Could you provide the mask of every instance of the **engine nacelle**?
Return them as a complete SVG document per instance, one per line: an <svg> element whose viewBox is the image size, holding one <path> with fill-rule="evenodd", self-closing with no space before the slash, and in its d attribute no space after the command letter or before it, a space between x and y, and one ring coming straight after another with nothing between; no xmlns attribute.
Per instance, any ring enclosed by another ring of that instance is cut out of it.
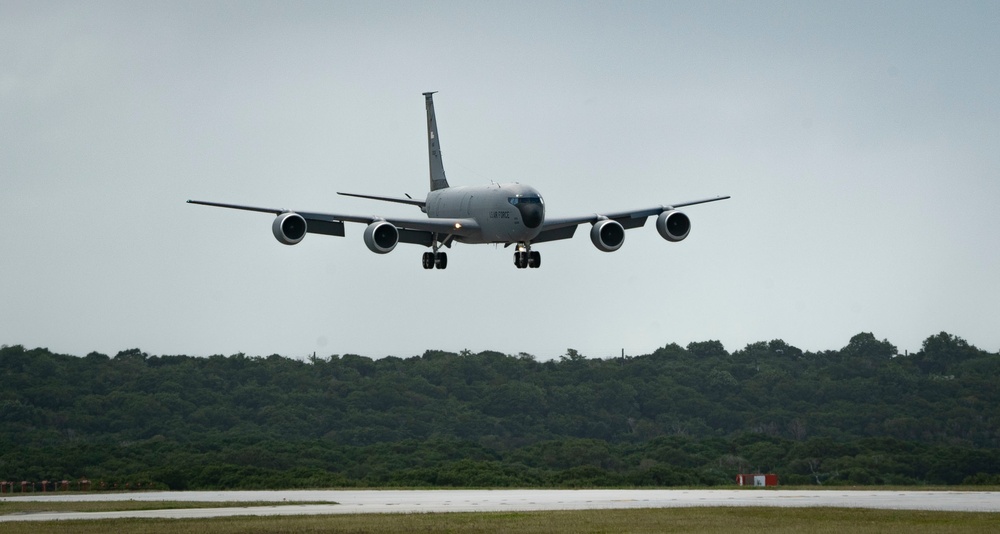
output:
<svg viewBox="0 0 1000 534"><path fill-rule="evenodd" d="M364 240L367 247L373 252L379 254L383 254L393 251L399 240L399 233L396 227L392 224L385 221L377 221L370 224L366 229L364 233Z"/></svg>
<svg viewBox="0 0 1000 534"><path fill-rule="evenodd" d="M294 245L301 242L307 232L307 224L305 219L299 214L292 212L286 212L277 216L272 224L272 233L279 242L286 245Z"/></svg>
<svg viewBox="0 0 1000 534"><path fill-rule="evenodd" d="M623 244L625 235L625 231L622 225L616 221L611 219L605 219L599 221L593 225L590 235L593 243L599 250L606 252L612 252L618 250Z"/></svg>
<svg viewBox="0 0 1000 534"><path fill-rule="evenodd" d="M658 216L656 223L656 227L659 234L666 240L672 242L678 242L686 238L690 232L691 224L689 219L685 214L675 211L665 211Z"/></svg>

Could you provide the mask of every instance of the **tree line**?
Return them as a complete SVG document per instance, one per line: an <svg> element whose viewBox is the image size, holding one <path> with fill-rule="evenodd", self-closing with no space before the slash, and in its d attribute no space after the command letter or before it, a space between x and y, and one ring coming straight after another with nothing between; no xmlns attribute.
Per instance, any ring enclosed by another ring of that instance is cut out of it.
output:
<svg viewBox="0 0 1000 534"><path fill-rule="evenodd" d="M528 354L427 351L418 357L373 359L351 354L295 359L278 356L151 356L137 349L78 357L15 345L0 347L0 480L57 480L86 478L106 484L179 489L418 486L535 487L726 485L740 472L776 472L785 484L1000 484L1000 355L979 349L945 332L926 338L919 352L900 356L892 343L861 332L842 349L808 353L779 340L754 343L730 354L718 340L666 346L644 356L592 359L570 349L559 358L543 362Z"/></svg>

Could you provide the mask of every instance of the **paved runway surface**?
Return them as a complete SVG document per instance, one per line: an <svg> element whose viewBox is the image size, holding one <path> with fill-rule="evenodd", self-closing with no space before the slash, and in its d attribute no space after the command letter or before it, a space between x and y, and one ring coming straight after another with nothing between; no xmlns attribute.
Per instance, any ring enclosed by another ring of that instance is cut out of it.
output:
<svg viewBox="0 0 1000 534"><path fill-rule="evenodd" d="M109 512L49 512L3 515L0 521L31 521L122 518L201 518L244 515L314 515L335 514L524 511L645 508L712 506L813 507L830 507L957 511L1000 512L1000 492L892 491L864 490L790 490L744 489L740 490L349 490L166 492L99 494L32 495L0 498L4 501L21 500L60 502L127 501L264 502L286 503L303 502L330 502L321 504L188 509Z"/></svg>

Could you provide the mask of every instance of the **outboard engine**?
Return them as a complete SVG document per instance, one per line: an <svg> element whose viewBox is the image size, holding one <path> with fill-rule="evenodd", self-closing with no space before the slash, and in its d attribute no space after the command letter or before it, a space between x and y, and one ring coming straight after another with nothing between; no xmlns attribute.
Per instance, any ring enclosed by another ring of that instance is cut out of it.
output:
<svg viewBox="0 0 1000 534"><path fill-rule="evenodd" d="M659 234L668 241L673 242L678 242L686 238L689 234L691 225L688 217L683 213L671 210L661 213L658 217L656 223L656 227Z"/></svg>
<svg viewBox="0 0 1000 534"><path fill-rule="evenodd" d="M373 252L379 254L383 254L393 251L399 240L399 233L396 227L390 223L383 220L371 223L366 229L364 233L364 240L367 247Z"/></svg>
<svg viewBox="0 0 1000 534"><path fill-rule="evenodd" d="M612 252L618 250L623 244L625 231L622 225L616 221L611 219L603 219L594 224L590 233L591 239L594 245L600 250L606 252Z"/></svg>
<svg viewBox="0 0 1000 534"><path fill-rule="evenodd" d="M294 245L301 242L307 232L307 224L305 219L299 214L292 212L286 212L277 216L272 224L272 233L279 242L286 245Z"/></svg>

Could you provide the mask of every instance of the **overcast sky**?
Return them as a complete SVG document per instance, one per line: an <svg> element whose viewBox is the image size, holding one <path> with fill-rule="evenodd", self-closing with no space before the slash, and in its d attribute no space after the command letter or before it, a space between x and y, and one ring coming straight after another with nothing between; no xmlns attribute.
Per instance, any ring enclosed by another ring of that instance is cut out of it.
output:
<svg viewBox="0 0 1000 534"><path fill-rule="evenodd" d="M840 349L862 331L912 352L929 336L945 330L991 352L1000 350L1000 13L999 2L134 2L0 2L0 342L80 355L137 348L152 354L414 356L428 349L524 352L549 360L572 348L589 357L644 354L671 343L720 340L730 352L757 341L781 339L804 350ZM597 251L583 226L572 240L541 244L542 268L518 271L509 248L456 244L445 271L421 269L422 246L401 245L388 255L373 255L362 242L363 225L348 225L346 238L310 234L299 246L282 246L271 236L269 215L185 204L195 199L314 211L418 217L415 207L337 196L336 191L423 197L428 188L423 91L434 91L445 168L452 186L519 181L541 191L550 217L637 208L723 195L733 199L685 209L694 226L687 241L668 244L652 224L627 232L624 247L613 254Z"/></svg>

